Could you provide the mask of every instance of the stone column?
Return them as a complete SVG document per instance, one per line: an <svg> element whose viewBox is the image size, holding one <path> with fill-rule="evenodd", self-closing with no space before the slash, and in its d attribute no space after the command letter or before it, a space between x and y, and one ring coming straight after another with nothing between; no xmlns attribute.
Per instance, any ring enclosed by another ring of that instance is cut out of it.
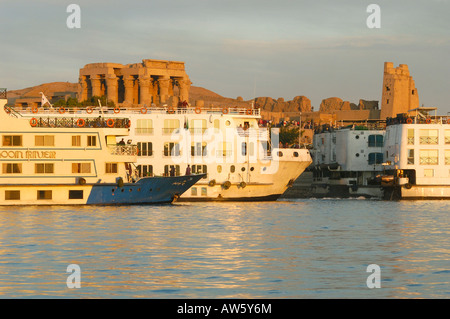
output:
<svg viewBox="0 0 450 319"><path fill-rule="evenodd" d="M88 99L88 84L86 80L86 76L80 76L79 81L79 100L80 102L85 101Z"/></svg>
<svg viewBox="0 0 450 319"><path fill-rule="evenodd" d="M164 76L158 79L159 88L159 91L160 103L166 103L169 95L169 83L170 79L168 76Z"/></svg>
<svg viewBox="0 0 450 319"><path fill-rule="evenodd" d="M99 76L95 75L93 76L91 76L90 81L91 79L92 95L92 96L96 96L100 97L101 95L101 79Z"/></svg>
<svg viewBox="0 0 450 319"><path fill-rule="evenodd" d="M150 106L150 94L149 96L150 90L150 77L148 76L141 76L139 77L140 97L140 104L145 104L148 106Z"/></svg>
<svg viewBox="0 0 450 319"><path fill-rule="evenodd" d="M190 87L192 83L189 79L190 78L185 78L178 80L179 88L179 99L182 103L184 101L189 102L189 93Z"/></svg>
<svg viewBox="0 0 450 319"><path fill-rule="evenodd" d="M118 103L118 78L114 75L110 75L106 78L107 100L110 101L112 101L116 106Z"/></svg>
<svg viewBox="0 0 450 319"><path fill-rule="evenodd" d="M125 75L123 78L125 90L124 101L125 102L132 104L133 102L134 81L133 77L127 76L129 77L125 77Z"/></svg>

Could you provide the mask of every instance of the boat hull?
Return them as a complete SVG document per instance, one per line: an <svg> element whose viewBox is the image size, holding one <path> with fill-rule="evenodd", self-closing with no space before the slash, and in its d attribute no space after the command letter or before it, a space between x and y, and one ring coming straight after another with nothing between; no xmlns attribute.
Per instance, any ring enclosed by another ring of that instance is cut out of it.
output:
<svg viewBox="0 0 450 319"><path fill-rule="evenodd" d="M402 186L397 185L395 186L388 186L384 188L384 199L389 200L449 200L450 198L450 186L446 185L413 185L409 188Z"/></svg>
<svg viewBox="0 0 450 319"><path fill-rule="evenodd" d="M311 163L311 161L302 161L280 162L277 173L271 174L270 178L263 181L247 182L244 185L239 182L231 182L228 188L222 183L218 183L212 186L205 182L200 181L180 197L179 201L268 201L274 201L278 199L306 169Z"/></svg>
<svg viewBox="0 0 450 319"><path fill-rule="evenodd" d="M183 193L205 175L200 174L198 175L167 177L149 177L143 178L134 183L125 183L121 185L109 183L90 184L80 185L61 184L31 185L0 185L0 193L16 192L15 198L7 198L6 196L0 201L0 205L5 206L30 205L134 205L157 204L164 204L171 203L178 199Z"/></svg>

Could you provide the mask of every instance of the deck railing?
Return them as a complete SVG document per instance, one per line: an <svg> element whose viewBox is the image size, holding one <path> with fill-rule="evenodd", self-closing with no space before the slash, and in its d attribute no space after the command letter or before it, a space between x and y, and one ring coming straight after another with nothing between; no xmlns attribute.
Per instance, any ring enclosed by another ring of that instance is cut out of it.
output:
<svg viewBox="0 0 450 319"><path fill-rule="evenodd" d="M119 145L109 145L108 147L110 151L111 155L125 155L134 156L138 154L138 150L137 145L123 145L117 144Z"/></svg>

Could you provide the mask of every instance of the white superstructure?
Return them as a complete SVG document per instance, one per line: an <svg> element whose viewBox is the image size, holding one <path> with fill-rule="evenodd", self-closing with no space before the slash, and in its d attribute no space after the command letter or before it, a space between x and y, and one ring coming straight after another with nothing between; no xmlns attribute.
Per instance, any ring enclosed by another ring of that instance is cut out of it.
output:
<svg viewBox="0 0 450 319"><path fill-rule="evenodd" d="M271 135L268 128L259 126L260 113L258 109L235 108L197 108L191 107L126 109L117 107L113 109L95 107L77 111L72 116L82 115L105 119L107 124L112 124L118 116L130 119L129 135L123 142L137 144L139 151L136 164L137 171L140 176L185 175L188 164L192 173L206 173L207 175L181 196L180 200L273 200L279 197L312 162L308 149L299 149L279 148L276 132ZM67 109L48 111L54 116L69 116ZM34 115L21 112L22 116L32 116Z"/></svg>
<svg viewBox="0 0 450 319"><path fill-rule="evenodd" d="M400 117L387 120L385 143L386 171L383 177L383 185L385 189L385 198L390 199L450 199L450 117L419 115L423 108L419 108L416 117L412 111L410 117ZM431 111L428 107L426 111Z"/></svg>
<svg viewBox="0 0 450 319"><path fill-rule="evenodd" d="M324 126L321 131L317 132L313 138L313 176L312 191L314 196L321 197L382 197L382 189L377 181L377 177L382 172L383 168L382 164L384 159L383 151L385 131L380 126L374 125L352 125L345 127L335 128L328 126Z"/></svg>

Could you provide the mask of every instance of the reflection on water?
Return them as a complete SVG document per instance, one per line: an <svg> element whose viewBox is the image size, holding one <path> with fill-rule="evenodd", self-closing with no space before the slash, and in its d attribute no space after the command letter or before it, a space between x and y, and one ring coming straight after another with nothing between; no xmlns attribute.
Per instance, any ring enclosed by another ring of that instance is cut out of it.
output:
<svg viewBox="0 0 450 319"><path fill-rule="evenodd" d="M302 200L265 203L182 203L158 206L82 207L17 207L0 209L0 298L32 297L93 298L416 298L450 298L450 263L448 202L395 202L329 199L325 200ZM70 289L66 287L67 266L74 263L81 267L81 289ZM378 264L381 268L381 289L369 289L366 285L367 274L366 269L369 264Z"/></svg>

